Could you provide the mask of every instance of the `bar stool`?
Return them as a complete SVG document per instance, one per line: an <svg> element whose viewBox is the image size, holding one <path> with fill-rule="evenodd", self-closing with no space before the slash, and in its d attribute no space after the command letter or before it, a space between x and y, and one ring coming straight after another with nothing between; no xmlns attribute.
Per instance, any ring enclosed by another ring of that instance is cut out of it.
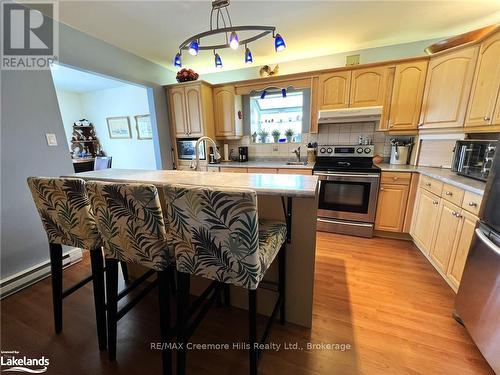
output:
<svg viewBox="0 0 500 375"><path fill-rule="evenodd" d="M265 342L276 314L280 311L280 323L285 324L285 274L286 226L285 222L258 219L256 191L248 190L233 190L204 188L174 184L164 186L167 211L167 219L172 243L175 249L176 264L178 281L178 324L177 341L184 344L184 349L177 349L177 374L185 374L186 356L185 346L196 326L206 313L207 309L202 310L191 322L188 321L194 308L189 305L189 293L190 275L198 275L222 284L229 284L242 287L248 290L249 311L249 345L250 374L255 375L261 351L256 348L255 344ZM278 253L279 271L278 298L261 340L257 341L257 289L268 268Z"/></svg>
<svg viewBox="0 0 500 375"><path fill-rule="evenodd" d="M62 330L62 305L63 299L82 287L89 282L93 280L93 289L99 350L106 350L107 343L106 330L105 292L103 271L103 261L101 245L101 238L97 230L96 223L91 211L84 180L78 179L29 177L27 180L32 196L48 238L50 253L50 260L55 331L58 335ZM62 245L70 246L89 250L91 263L92 274L74 285L63 291L63 282Z"/></svg>
<svg viewBox="0 0 500 375"><path fill-rule="evenodd" d="M150 291L159 284L159 297L161 336L163 343L170 342L173 335L170 322L170 300L169 291L173 275L173 251L169 250L166 229L157 189L154 185L95 182L88 182L87 186L92 207L96 217L98 229L102 237L105 254L106 270L108 325L108 353L111 360L116 360L117 326L118 321ZM129 290L119 293L117 289L117 261L138 264L151 269L129 286ZM117 308L119 299L149 277L156 273L158 278L141 291L138 295L119 310ZM163 374L171 374L171 349L162 345Z"/></svg>

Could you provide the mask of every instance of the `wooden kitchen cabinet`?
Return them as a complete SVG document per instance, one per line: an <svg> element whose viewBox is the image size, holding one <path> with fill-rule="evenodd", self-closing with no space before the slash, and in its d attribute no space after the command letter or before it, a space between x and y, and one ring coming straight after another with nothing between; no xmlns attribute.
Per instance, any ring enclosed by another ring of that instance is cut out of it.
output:
<svg viewBox="0 0 500 375"><path fill-rule="evenodd" d="M247 173L247 168L239 167L220 167L220 172L231 173Z"/></svg>
<svg viewBox="0 0 500 375"><path fill-rule="evenodd" d="M341 71L332 73L322 74L319 76L318 89L318 106L319 110L325 110L343 108L347 108L349 105L349 99L351 75L351 71Z"/></svg>
<svg viewBox="0 0 500 375"><path fill-rule="evenodd" d="M460 222L450 259L449 265L446 274L449 281L457 292L462 275L474 233L475 228L478 218L475 216L463 210L460 212Z"/></svg>
<svg viewBox="0 0 500 375"><path fill-rule="evenodd" d="M431 249L434 232L439 211L439 205L441 198L430 192L424 189L420 188L418 190L411 232L410 233L417 244L427 255Z"/></svg>
<svg viewBox="0 0 500 375"><path fill-rule="evenodd" d="M213 136L213 124L212 95L211 88L203 82L192 84L184 84L168 88L168 96L170 111L170 117L173 135L177 138L198 138L205 135Z"/></svg>
<svg viewBox="0 0 500 375"><path fill-rule="evenodd" d="M252 173L269 174L276 174L278 173L278 169L274 168L262 168L250 167L247 169L248 173Z"/></svg>
<svg viewBox="0 0 500 375"><path fill-rule="evenodd" d="M425 84L428 62L427 60L422 60L397 65L395 69L393 88L389 111L389 130L398 130L417 129L419 120Z"/></svg>
<svg viewBox="0 0 500 375"><path fill-rule="evenodd" d="M243 123L240 114L242 110L242 101L241 96L237 96L235 90L235 86L223 86L214 88L213 91L214 104L213 108L215 119L215 137L218 139L238 139L242 137L243 133Z"/></svg>
<svg viewBox="0 0 500 375"><path fill-rule="evenodd" d="M388 74L388 66L381 66L362 69L356 69L352 71L350 88L349 107L356 107L379 106L383 106L386 93L386 85Z"/></svg>
<svg viewBox="0 0 500 375"><path fill-rule="evenodd" d="M452 253L456 235L460 225L460 216L461 209L452 203L444 199L442 199L440 204L435 237L430 254L431 258L440 272L446 274L448 268L450 257Z"/></svg>
<svg viewBox="0 0 500 375"><path fill-rule="evenodd" d="M171 120L175 136L178 137L185 137L189 135L189 127L187 122L186 113L185 100L184 87L176 87L170 89L169 92L171 119Z"/></svg>
<svg viewBox="0 0 500 375"><path fill-rule="evenodd" d="M305 175L312 175L312 169L308 169L290 168L282 168L277 170L278 174L286 174Z"/></svg>
<svg viewBox="0 0 500 375"><path fill-rule="evenodd" d="M493 125L500 125L500 120L498 113L495 109L500 106L499 94L500 80L500 31L481 43L471 92L469 102L465 124L466 127Z"/></svg>
<svg viewBox="0 0 500 375"><path fill-rule="evenodd" d="M460 127L464 125L466 110L473 78L478 51L478 46L473 46L442 54L431 58L429 63L420 118L420 129Z"/></svg>
<svg viewBox="0 0 500 375"><path fill-rule="evenodd" d="M401 184L389 184L383 183L380 188L378 200L377 210L375 224L375 229L377 230L395 232L402 232L403 228L408 197L409 189L409 185Z"/></svg>

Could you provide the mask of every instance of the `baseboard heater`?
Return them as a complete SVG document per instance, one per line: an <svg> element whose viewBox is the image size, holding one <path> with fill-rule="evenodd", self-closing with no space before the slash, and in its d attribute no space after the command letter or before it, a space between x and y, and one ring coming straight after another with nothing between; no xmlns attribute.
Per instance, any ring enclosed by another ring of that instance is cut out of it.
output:
<svg viewBox="0 0 500 375"><path fill-rule="evenodd" d="M51 275L50 265L50 261L45 261L4 279L0 280L0 300L30 286L39 281ZM63 268L66 268L79 262L82 258L82 249L77 248L73 248L63 255Z"/></svg>

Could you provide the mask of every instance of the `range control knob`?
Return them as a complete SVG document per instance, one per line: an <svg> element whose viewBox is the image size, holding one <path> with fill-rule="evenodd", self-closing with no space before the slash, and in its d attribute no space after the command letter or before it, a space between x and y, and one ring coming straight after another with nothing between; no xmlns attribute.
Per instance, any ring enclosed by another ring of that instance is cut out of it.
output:
<svg viewBox="0 0 500 375"><path fill-rule="evenodd" d="M364 148L360 147L356 149L356 152L359 154L363 153L363 149Z"/></svg>
<svg viewBox="0 0 500 375"><path fill-rule="evenodd" d="M320 153L325 153L326 151L326 150L324 147L320 149Z"/></svg>
<svg viewBox="0 0 500 375"><path fill-rule="evenodd" d="M328 148L327 151L327 153L332 153L333 151L333 149L332 148Z"/></svg>
<svg viewBox="0 0 500 375"><path fill-rule="evenodd" d="M365 154L367 154L371 153L371 149L369 148L365 148L364 150Z"/></svg>

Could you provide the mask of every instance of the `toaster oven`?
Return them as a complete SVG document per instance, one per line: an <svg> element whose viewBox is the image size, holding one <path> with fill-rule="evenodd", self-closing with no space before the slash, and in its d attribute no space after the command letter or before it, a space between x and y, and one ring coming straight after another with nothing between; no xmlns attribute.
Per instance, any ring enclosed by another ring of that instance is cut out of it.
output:
<svg viewBox="0 0 500 375"><path fill-rule="evenodd" d="M452 166L452 170L461 175L483 181L487 179L491 168L496 148L497 142L496 140L460 140L456 142Z"/></svg>

